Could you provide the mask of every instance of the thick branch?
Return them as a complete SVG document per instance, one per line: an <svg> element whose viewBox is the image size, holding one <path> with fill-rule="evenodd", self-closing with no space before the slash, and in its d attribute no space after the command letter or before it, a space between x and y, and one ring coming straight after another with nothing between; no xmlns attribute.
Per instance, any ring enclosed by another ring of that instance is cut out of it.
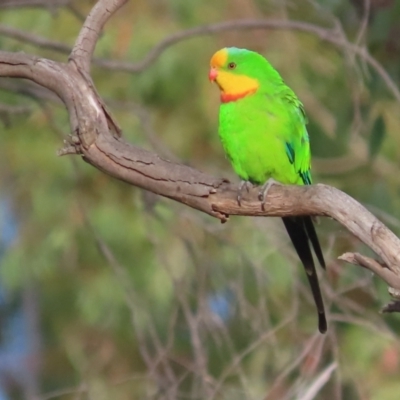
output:
<svg viewBox="0 0 400 400"><path fill-rule="evenodd" d="M113 14L116 11L125 4L128 0L101 0L96 3L86 20L80 32L69 59L72 60L77 64L79 68L88 73L90 69L91 61L96 44L104 25Z"/></svg>
<svg viewBox="0 0 400 400"><path fill-rule="evenodd" d="M263 210L258 199L258 189L254 188L244 195L241 207L237 202L237 186L221 179L217 179L186 166L167 161L152 153L110 137L99 137L93 145L84 152L85 160L105 172L118 179L185 204L225 221L227 215L267 216L310 215L328 216L338 221L382 258L383 262L394 272L390 274L374 269L377 274L393 287L400 288L400 281L394 278L400 275L400 240L385 226L360 204L349 196L335 188L320 184L307 187L293 186L273 186L269 192L266 204ZM372 270L367 262L362 265Z"/></svg>
<svg viewBox="0 0 400 400"><path fill-rule="evenodd" d="M375 272L391 286L400 291L400 240L386 227L361 205L343 192L325 185L316 185L307 187L291 186L273 186L270 191L264 209L258 200L258 191L255 187L244 196L241 207L237 204L237 186L222 179L218 179L189 167L166 160L152 153L129 144L112 134L115 128L112 118L105 108L102 99L98 96L88 72L89 62L102 26L111 14L124 4L126 0L114 1L100 0L93 9L80 34L71 58L77 57L74 63L63 64L26 54L0 52L0 76L27 78L51 90L63 100L69 113L73 137L64 153L81 153L87 162L110 175L131 184L175 200L225 221L229 215L268 216L309 215L330 216L339 222L374 251L382 259L383 265L363 256L347 255L347 261L352 261ZM105 9L105 5L112 5Z"/></svg>

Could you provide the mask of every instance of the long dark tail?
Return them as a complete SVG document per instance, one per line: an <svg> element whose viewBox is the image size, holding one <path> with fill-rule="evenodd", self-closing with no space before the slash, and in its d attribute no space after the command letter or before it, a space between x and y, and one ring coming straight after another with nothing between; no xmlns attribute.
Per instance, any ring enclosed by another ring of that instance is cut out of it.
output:
<svg viewBox="0 0 400 400"><path fill-rule="evenodd" d="M323 256L311 217L305 216L307 217L286 217L282 218L283 222L298 255L305 269L306 273L312 292L318 313L318 328L321 333L325 333L327 329L327 325L323 301L320 289L314 262L311 251L309 240L310 240L319 261L322 267L325 268L325 262Z"/></svg>

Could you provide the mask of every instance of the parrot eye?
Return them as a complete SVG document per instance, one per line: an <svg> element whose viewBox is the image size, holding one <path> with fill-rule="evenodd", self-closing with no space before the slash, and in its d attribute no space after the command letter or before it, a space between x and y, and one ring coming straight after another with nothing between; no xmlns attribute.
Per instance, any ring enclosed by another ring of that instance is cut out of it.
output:
<svg viewBox="0 0 400 400"><path fill-rule="evenodd" d="M236 63L232 62L228 64L228 68L231 69L235 69L236 67Z"/></svg>

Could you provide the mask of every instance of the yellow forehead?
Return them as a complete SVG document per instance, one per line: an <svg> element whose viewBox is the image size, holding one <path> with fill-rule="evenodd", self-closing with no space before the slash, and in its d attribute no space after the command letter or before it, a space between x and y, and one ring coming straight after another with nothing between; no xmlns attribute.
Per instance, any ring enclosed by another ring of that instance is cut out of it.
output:
<svg viewBox="0 0 400 400"><path fill-rule="evenodd" d="M210 61L210 66L213 67L219 67L224 66L228 58L228 52L226 48L223 48L215 53L212 57Z"/></svg>

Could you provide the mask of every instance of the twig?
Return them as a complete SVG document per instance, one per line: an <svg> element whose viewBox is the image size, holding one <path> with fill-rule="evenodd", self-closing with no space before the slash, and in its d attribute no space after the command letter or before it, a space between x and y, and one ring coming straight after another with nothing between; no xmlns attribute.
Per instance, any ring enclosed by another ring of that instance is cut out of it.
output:
<svg viewBox="0 0 400 400"><path fill-rule="evenodd" d="M362 0L363 15L359 30L356 37L355 44L359 44L364 38L365 37L369 21L371 10L371 0Z"/></svg>
<svg viewBox="0 0 400 400"><path fill-rule="evenodd" d="M69 55L71 52L71 47L63 43L56 41L51 40L41 36L5 25L0 23L0 35L2 35L37 47L55 51Z"/></svg>
<svg viewBox="0 0 400 400"><path fill-rule="evenodd" d="M87 216L86 212L81 207L86 223L92 234L101 253L107 261L124 291L124 295L126 303L130 311L131 317L131 322L135 330L135 334L139 343L139 349L143 359L147 366L149 375L162 391L173 392L170 398L173 399L177 388L173 385L175 381L173 371L167 361L165 356L161 355L162 349L154 327L151 328L153 342L159 354L155 357L152 357L146 343L146 338L139 326L137 315L138 311L138 304L137 297L131 285L124 268L120 265L115 256L110 248L97 232L94 228ZM165 383L164 375L160 373L157 368L160 361L164 365L166 372L166 377L170 381Z"/></svg>
<svg viewBox="0 0 400 400"><path fill-rule="evenodd" d="M379 276L392 287L400 289L400 279L398 275L397 275L386 266L375 260L357 253L345 253L339 257L340 260L345 261L349 263L363 267L370 270Z"/></svg>
<svg viewBox="0 0 400 400"><path fill-rule="evenodd" d="M338 366L336 362L333 362L326 368L317 376L312 384L313 385L308 386L307 389L303 395L298 397L299 400L311 400L316 398L316 396L321 389L329 380L332 374Z"/></svg>
<svg viewBox="0 0 400 400"><path fill-rule="evenodd" d="M49 9L57 7L61 7L66 5L72 0L4 0L0 2L0 8L13 8L32 7L36 7L49 8Z"/></svg>
<svg viewBox="0 0 400 400"><path fill-rule="evenodd" d="M400 312L400 301L392 301L383 307L381 311L383 313L387 313L396 312L396 313Z"/></svg>
<svg viewBox="0 0 400 400"><path fill-rule="evenodd" d="M293 30L312 34L318 37L322 40L355 54L368 63L381 77L395 98L400 102L400 90L390 76L378 61L370 55L366 49L350 42L340 34L337 29L323 28L315 25L300 21L288 20L238 20L208 25L181 31L166 38L158 44L147 54L143 60L134 64L109 61L100 63L104 66L128 72L140 72L146 68L168 48L177 43L195 37L215 34L221 32L233 30L271 29L278 30Z"/></svg>
<svg viewBox="0 0 400 400"><path fill-rule="evenodd" d="M210 35L226 31L237 30L269 29L280 30L293 30L313 34L321 39L357 56L369 64L382 79L393 96L400 102L400 91L396 84L379 62L372 56L368 52L364 47L360 47L357 42L352 45L338 28L326 28L300 21L288 20L264 20L238 20L202 26L178 32L167 37L156 45L141 61L135 63L97 58L93 58L93 63L101 67L119 71L134 73L141 72L151 64L168 48L180 42L196 37ZM110 16L101 8L99 1L97 12L92 11L93 15L91 20L86 22L76 42L71 54L71 59L83 57L79 62L84 70L89 71L90 61L101 29ZM65 45L35 36L31 40L25 37L23 40L41 47L47 47L63 52L67 51ZM8 34L16 39L22 38L28 34L15 32L11 28L3 27L3 34ZM124 4L128 0L115 0L109 12L113 12ZM92 23L94 31L90 31Z"/></svg>
<svg viewBox="0 0 400 400"><path fill-rule="evenodd" d="M309 354L313 351L317 344L321 339L321 335L315 334L305 343L304 348L300 354L294 360L292 359L288 362L286 368L284 368L282 372L275 377L274 376L274 381L268 392L266 396L266 400L270 398L274 398L274 394L277 389L283 384L285 379L292 373Z"/></svg>
<svg viewBox="0 0 400 400"><path fill-rule="evenodd" d="M275 335L278 331L284 327L293 319L293 315L290 315L278 325L274 328L270 330L259 336L256 340L251 343L241 352L235 356L230 365L228 365L221 375L212 394L209 398L211 400L215 398L218 394L222 387L223 382L225 381L233 370L238 367L244 358L262 344L269 339Z"/></svg>
<svg viewBox="0 0 400 400"><path fill-rule="evenodd" d="M32 112L32 107L27 105L26 106L22 105L12 105L8 104L0 103L0 113L11 114L26 114Z"/></svg>

